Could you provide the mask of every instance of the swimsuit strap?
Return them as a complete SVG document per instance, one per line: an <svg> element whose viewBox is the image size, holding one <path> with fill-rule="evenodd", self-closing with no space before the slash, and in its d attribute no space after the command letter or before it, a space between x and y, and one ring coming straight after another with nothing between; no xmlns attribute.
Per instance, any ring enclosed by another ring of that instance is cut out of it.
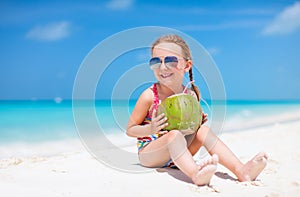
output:
<svg viewBox="0 0 300 197"><path fill-rule="evenodd" d="M153 84L153 88L154 98L154 102L153 109L157 110L159 103L158 93L157 88L157 84L155 84L157 83Z"/></svg>
<svg viewBox="0 0 300 197"><path fill-rule="evenodd" d="M147 121L151 121L152 117L153 110L157 110L158 109L159 101L157 88L157 84L155 84L157 83L153 84L152 89L154 96L153 105L152 107L148 112L146 119Z"/></svg>

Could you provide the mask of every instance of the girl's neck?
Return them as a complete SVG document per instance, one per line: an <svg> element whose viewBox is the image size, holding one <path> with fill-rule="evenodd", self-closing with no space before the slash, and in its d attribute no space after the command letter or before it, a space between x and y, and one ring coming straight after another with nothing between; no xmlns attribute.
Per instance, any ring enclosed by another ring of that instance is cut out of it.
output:
<svg viewBox="0 0 300 197"><path fill-rule="evenodd" d="M174 87L169 87L160 83L158 83L158 89L159 99L162 100L163 100L168 97L172 95L182 93L184 89L184 86L183 85L179 85L178 87L178 85Z"/></svg>

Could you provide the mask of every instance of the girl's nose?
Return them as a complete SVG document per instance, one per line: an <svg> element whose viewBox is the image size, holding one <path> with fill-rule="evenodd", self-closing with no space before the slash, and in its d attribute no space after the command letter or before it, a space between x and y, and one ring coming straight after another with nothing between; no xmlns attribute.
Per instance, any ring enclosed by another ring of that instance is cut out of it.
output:
<svg viewBox="0 0 300 197"><path fill-rule="evenodd" d="M165 65L165 62L162 62L160 66L161 71L162 70L165 70L169 68Z"/></svg>

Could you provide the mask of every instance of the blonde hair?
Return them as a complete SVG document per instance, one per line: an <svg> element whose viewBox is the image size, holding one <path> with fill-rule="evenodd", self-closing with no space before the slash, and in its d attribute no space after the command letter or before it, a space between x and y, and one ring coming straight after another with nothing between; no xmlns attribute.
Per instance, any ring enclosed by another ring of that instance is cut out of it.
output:
<svg viewBox="0 0 300 197"><path fill-rule="evenodd" d="M173 43L181 47L183 53L183 57L186 61L191 60L192 60L191 52L188 45L187 44L180 36L173 34L169 34L171 35L165 35L161 37L158 38L152 45L151 49L151 53L153 53L153 49L156 48L154 47L161 43ZM191 82L192 89L196 94L198 101L200 101L200 92L198 87L194 84L193 79L193 77L192 66L189 71L189 78L192 83Z"/></svg>

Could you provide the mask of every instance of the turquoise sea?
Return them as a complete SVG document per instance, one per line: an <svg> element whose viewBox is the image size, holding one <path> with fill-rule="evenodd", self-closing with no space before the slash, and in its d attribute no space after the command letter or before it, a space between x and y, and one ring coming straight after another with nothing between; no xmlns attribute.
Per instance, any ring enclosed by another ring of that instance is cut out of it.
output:
<svg viewBox="0 0 300 197"><path fill-rule="evenodd" d="M37 142L70 138L78 138L78 135L73 116L72 100L64 100L60 102L56 102L52 100L36 101L0 101L0 144L20 142L33 143ZM300 101L228 101L221 104L225 104L226 112L225 126L222 132L233 132L253 127L257 127L272 124L277 124L286 121L293 121L300 120ZM129 115L135 104L135 101L117 101L113 102L104 100L94 102L98 123L106 134L111 134L125 132L125 130ZM211 116L211 105L209 101L201 103L203 110ZM87 107L82 104L82 111ZM88 117L84 117L84 113L82 113L83 119Z"/></svg>

